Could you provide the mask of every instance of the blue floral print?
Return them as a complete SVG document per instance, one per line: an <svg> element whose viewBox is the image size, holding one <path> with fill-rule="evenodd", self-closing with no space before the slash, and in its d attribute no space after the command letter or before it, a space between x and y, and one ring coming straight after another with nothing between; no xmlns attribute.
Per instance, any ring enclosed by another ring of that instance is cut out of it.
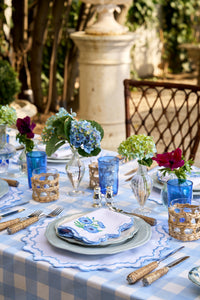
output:
<svg viewBox="0 0 200 300"><path fill-rule="evenodd" d="M83 217L85 216L81 217L77 220L74 222L75 226L76 226L91 233L95 233L103 231L101 230L105 228L106 228L102 221L95 220L94 217L91 218L87 217Z"/></svg>

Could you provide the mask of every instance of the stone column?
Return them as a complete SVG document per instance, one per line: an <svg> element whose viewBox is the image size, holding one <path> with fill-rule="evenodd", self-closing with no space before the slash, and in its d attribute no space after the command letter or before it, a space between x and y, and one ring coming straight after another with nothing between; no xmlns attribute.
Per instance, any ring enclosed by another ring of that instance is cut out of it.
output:
<svg viewBox="0 0 200 300"><path fill-rule="evenodd" d="M98 122L102 125L105 134L101 144L104 149L116 150L121 141L125 139L125 112L124 97L123 80L126 78L130 78L130 51L135 39L135 33L129 33L118 35L107 35L103 36L97 35L90 35L83 32L76 32L71 34L71 37L79 49L80 51L79 61L80 81L80 104L79 117L81 118L94 120Z"/></svg>

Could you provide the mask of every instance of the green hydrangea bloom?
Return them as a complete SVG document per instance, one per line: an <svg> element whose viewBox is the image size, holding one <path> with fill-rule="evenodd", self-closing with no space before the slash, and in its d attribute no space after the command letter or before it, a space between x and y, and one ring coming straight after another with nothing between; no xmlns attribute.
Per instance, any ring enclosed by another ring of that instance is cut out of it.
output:
<svg viewBox="0 0 200 300"><path fill-rule="evenodd" d="M149 166L152 164L152 158L154 154L156 151L156 147L152 137L141 134L139 135L133 135L127 138L125 141L121 142L118 148L118 153L124 157L129 160L136 159L138 159L138 163Z"/></svg>
<svg viewBox="0 0 200 300"><path fill-rule="evenodd" d="M17 115L15 109L11 107L8 106L10 105L6 105L4 106L0 105L0 124L5 124L10 126L11 125L15 124L17 119Z"/></svg>

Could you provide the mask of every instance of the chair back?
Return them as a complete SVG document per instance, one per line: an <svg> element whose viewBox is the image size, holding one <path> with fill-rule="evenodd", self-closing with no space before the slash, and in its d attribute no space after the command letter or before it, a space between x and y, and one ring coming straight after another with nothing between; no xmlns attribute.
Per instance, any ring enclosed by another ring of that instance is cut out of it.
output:
<svg viewBox="0 0 200 300"><path fill-rule="evenodd" d="M126 128L126 138L133 134L145 134L153 137L157 148L157 153L162 153L174 150L179 147L186 159L192 158L194 159L197 151L200 139L200 86L161 82L130 80L132 79L124 79L125 110Z"/></svg>

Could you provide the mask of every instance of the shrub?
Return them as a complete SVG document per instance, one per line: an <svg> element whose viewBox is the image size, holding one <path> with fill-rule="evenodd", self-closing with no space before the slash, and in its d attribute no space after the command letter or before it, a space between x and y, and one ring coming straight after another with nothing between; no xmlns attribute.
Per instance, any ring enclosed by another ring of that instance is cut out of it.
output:
<svg viewBox="0 0 200 300"><path fill-rule="evenodd" d="M20 91L20 87L21 85L18 79L17 74L11 66L6 60L0 60L0 104L3 105L10 104L15 99L15 95Z"/></svg>

